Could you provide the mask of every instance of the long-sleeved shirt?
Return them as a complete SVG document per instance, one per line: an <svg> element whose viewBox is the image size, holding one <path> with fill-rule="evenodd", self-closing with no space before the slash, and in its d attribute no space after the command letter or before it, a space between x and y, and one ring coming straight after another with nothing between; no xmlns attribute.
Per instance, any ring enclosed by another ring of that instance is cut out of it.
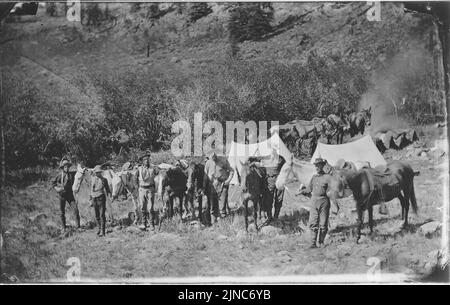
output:
<svg viewBox="0 0 450 305"><path fill-rule="evenodd" d="M327 192L330 184L330 180L332 177L328 174L325 173L321 174L317 174L312 177L309 186L309 190L311 193L312 197L316 198L327 197Z"/></svg>
<svg viewBox="0 0 450 305"><path fill-rule="evenodd" d="M91 185L91 194L90 194L92 198L97 198L103 195L107 196L107 195L111 193L109 187L107 179L106 179L102 177L93 176L92 178Z"/></svg>
<svg viewBox="0 0 450 305"><path fill-rule="evenodd" d="M56 176L53 180L52 182L52 186L53 188L57 187L57 186L62 188L62 192L58 192L63 196L68 195L72 195L73 193L72 188L74 181L75 176L75 172L67 172L61 171L61 173Z"/></svg>
<svg viewBox="0 0 450 305"><path fill-rule="evenodd" d="M139 186L140 187L151 187L156 185L155 182L155 177L158 175L159 171L155 168L143 166L139 166L138 169L138 173L136 176L136 181L135 181Z"/></svg>

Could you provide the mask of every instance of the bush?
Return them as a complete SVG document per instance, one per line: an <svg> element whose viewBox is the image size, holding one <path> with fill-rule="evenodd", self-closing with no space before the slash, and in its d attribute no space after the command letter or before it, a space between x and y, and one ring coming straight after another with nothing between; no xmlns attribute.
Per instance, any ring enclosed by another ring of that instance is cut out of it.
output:
<svg viewBox="0 0 450 305"><path fill-rule="evenodd" d="M162 81L148 79L148 75L129 72L109 78L106 78L102 75L97 76L98 84L102 92L102 103L105 113L105 121L106 129L112 133L122 129L131 137L130 146L139 149L146 150L144 149L158 150L160 146L158 140L161 135L170 133L173 114L171 97Z"/></svg>

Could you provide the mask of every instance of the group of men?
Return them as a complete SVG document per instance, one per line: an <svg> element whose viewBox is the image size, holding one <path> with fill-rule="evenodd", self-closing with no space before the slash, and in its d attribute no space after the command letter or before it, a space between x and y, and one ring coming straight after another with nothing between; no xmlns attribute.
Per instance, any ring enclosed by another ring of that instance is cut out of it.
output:
<svg viewBox="0 0 450 305"><path fill-rule="evenodd" d="M229 186L234 174L234 170L225 157L212 152L205 164L203 183L198 184L197 197L199 201L204 194L207 198L205 224L210 225L217 222L220 218L228 216L228 198ZM311 206L309 224L312 235L311 248L317 247L317 237L319 246L323 245L327 232L330 207L330 201L327 194L331 176L323 171L327 161L318 157L314 163L318 172L312 178L308 188L301 190L302 194L311 196ZM150 217L151 229L155 230L155 208L156 178L159 173L158 168L150 164L150 154L148 153L140 157L142 162L138 169L135 182L138 187L139 197L139 204L143 217L143 230L147 230ZM63 230L66 230L65 208L67 203L73 208L76 222L76 228L80 228L80 216L77 204L73 194L72 187L75 173L70 171L71 162L65 158L60 164L61 174L57 175L53 181L52 185L59 195L59 203ZM105 213L106 209L106 198L111 192L106 179L102 177L102 170L100 166L96 166L93 171L94 175L91 180L90 193L90 201L94 208L98 227L98 236L104 236L106 223ZM269 199L274 209L273 219L278 219L284 196L284 190L277 189L275 183L281 169L285 162L284 158L274 152L270 158L252 163L266 168L266 180ZM267 214L272 216L271 211Z"/></svg>

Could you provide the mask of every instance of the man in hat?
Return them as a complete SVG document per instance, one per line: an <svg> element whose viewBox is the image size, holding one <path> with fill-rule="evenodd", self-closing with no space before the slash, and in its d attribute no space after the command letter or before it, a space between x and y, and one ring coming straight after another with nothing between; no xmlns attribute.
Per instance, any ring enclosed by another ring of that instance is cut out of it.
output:
<svg viewBox="0 0 450 305"><path fill-rule="evenodd" d="M106 196L111 193L109 188L108 181L102 175L102 171L101 166L98 165L93 168L94 175L91 181L91 187L90 200L93 204L96 218L98 226L98 230L97 235L101 236L105 236L106 218L105 214L106 208Z"/></svg>
<svg viewBox="0 0 450 305"><path fill-rule="evenodd" d="M275 148L272 148L272 152L270 156L261 160L260 162L252 162L252 164L258 166L266 168L266 181L268 193L267 196L270 203L270 207L274 206L274 211L273 218L278 219L282 204L284 195L284 188L279 191L276 187L276 182L277 178L280 173L281 169L285 163L285 161L283 157L279 155ZM268 211L269 221L272 216L272 210Z"/></svg>
<svg viewBox="0 0 450 305"><path fill-rule="evenodd" d="M65 210L66 204L67 202L72 209L73 207L76 223L76 227L80 229L80 217L78 207L76 202L74 196L72 188L74 181L76 172L69 171L72 164L68 159L63 159L60 164L61 173L56 176L52 182L52 188L58 193L59 197L59 203L61 216L62 228L65 233L66 227L66 223Z"/></svg>
<svg viewBox="0 0 450 305"><path fill-rule="evenodd" d="M206 190L207 200L206 221L207 225L211 225L211 212L213 215L213 220L215 224L219 218L227 216L228 196L229 184L233 177L234 171L227 159L223 156L218 156L214 149L207 154L209 158L205 165L205 173L203 183L203 190Z"/></svg>
<svg viewBox="0 0 450 305"><path fill-rule="evenodd" d="M330 205L330 200L327 194L332 176L324 171L324 167L327 163L327 161L319 157L313 162L316 167L317 173L312 177L308 188L303 189L300 194L311 195L311 205L309 221L309 225L312 235L311 245L310 248L317 248L316 242L318 237L319 246L323 246L324 241L328 228Z"/></svg>
<svg viewBox="0 0 450 305"><path fill-rule="evenodd" d="M147 230L148 219L149 217L148 204L150 201L150 217L153 231L155 228L155 214L154 207L156 187L155 179L159 172L156 167L151 168L150 159L150 153L146 153L139 158L142 160L142 165L138 167L138 172L136 176L136 185L138 185L139 195L139 203L142 210L143 220L143 230ZM139 213L136 211L136 215Z"/></svg>

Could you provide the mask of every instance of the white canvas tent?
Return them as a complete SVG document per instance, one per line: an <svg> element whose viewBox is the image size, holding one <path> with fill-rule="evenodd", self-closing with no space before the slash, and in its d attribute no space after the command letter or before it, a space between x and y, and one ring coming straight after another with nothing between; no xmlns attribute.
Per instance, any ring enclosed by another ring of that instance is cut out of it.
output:
<svg viewBox="0 0 450 305"><path fill-rule="evenodd" d="M252 144L244 144L233 142L230 144L230 148L228 152L228 160L232 168L240 172L241 168L241 162L245 162L249 157L256 156L270 156L272 153L272 149L275 149L279 155L283 157L286 161L290 159L292 155L289 150L278 135L279 134L274 134L270 138L263 142ZM232 178L231 184L238 184L238 177L236 173Z"/></svg>
<svg viewBox="0 0 450 305"><path fill-rule="evenodd" d="M369 162L371 167L384 166L387 164L385 160L377 148L372 139L369 135L367 135L353 142L337 145L333 145L318 143L317 147L311 159L312 164L316 158L320 157L326 159L330 165L335 166L338 160L342 159L346 161L353 162L356 166L359 169L364 162Z"/></svg>

